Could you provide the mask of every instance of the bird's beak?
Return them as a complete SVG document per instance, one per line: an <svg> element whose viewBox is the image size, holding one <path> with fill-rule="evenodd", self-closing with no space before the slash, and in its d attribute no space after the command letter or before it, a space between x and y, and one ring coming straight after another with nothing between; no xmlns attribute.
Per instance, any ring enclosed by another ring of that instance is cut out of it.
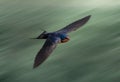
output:
<svg viewBox="0 0 120 82"><path fill-rule="evenodd" d="M70 37L68 36L65 38L69 40Z"/></svg>
<svg viewBox="0 0 120 82"><path fill-rule="evenodd" d="M65 39L69 40L71 39L67 38Z"/></svg>
<svg viewBox="0 0 120 82"><path fill-rule="evenodd" d="M67 36L65 40L68 41L71 39L68 37Z"/></svg>

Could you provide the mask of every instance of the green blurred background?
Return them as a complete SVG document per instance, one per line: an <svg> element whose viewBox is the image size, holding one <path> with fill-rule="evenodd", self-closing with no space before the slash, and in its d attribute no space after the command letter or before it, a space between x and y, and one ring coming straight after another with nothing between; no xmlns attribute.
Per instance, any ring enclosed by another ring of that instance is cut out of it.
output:
<svg viewBox="0 0 120 82"><path fill-rule="evenodd" d="M120 26L120 0L0 0L0 82L120 82ZM71 40L65 44L60 44L46 61L40 66L36 69L32 69L33 63L35 56L40 49L44 43L44 40L34 40L29 38L34 38L38 36L42 32L41 28L46 30L50 32L55 31L62 28L67 25L77 20L88 15L92 15L92 16L88 23L84 26L75 32L70 33Z"/></svg>

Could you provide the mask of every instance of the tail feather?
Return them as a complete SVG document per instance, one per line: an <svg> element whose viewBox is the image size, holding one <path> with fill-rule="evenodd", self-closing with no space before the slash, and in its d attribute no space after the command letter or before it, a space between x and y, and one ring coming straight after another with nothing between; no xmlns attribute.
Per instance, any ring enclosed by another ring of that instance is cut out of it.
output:
<svg viewBox="0 0 120 82"><path fill-rule="evenodd" d="M46 39L45 34L48 32L46 31L45 31L39 35L36 39Z"/></svg>

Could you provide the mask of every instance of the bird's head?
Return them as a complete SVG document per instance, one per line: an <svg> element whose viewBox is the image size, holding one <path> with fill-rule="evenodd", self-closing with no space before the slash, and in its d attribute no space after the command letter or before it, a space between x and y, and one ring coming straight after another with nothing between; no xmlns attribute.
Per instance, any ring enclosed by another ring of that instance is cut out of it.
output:
<svg viewBox="0 0 120 82"><path fill-rule="evenodd" d="M60 34L61 42L63 43L69 41L69 36L65 34Z"/></svg>

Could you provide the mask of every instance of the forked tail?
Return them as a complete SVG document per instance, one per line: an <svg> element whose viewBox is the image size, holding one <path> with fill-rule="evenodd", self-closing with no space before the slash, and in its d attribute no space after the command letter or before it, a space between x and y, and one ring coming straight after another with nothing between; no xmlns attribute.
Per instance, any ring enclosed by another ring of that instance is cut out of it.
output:
<svg viewBox="0 0 120 82"><path fill-rule="evenodd" d="M47 38L46 33L47 35L47 31L45 31L41 33L36 39L46 39Z"/></svg>

